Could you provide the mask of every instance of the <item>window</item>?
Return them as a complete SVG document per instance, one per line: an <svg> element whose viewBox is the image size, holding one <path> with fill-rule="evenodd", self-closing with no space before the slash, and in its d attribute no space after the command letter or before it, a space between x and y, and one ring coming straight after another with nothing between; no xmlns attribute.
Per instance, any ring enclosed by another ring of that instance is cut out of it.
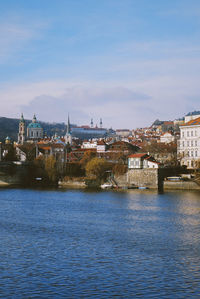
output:
<svg viewBox="0 0 200 299"><path fill-rule="evenodd" d="M191 136L193 136L193 131L191 131Z"/></svg>
<svg viewBox="0 0 200 299"><path fill-rule="evenodd" d="M198 154L196 150L195 152L195 156L196 158Z"/></svg>
<svg viewBox="0 0 200 299"><path fill-rule="evenodd" d="M193 146L193 141L191 141L191 146Z"/></svg>
<svg viewBox="0 0 200 299"><path fill-rule="evenodd" d="M195 142L195 146L197 146L197 139Z"/></svg>
<svg viewBox="0 0 200 299"><path fill-rule="evenodd" d="M197 136L197 131L195 131L195 136Z"/></svg>
<svg viewBox="0 0 200 299"><path fill-rule="evenodd" d="M191 151L191 157L193 157L193 151Z"/></svg>
<svg viewBox="0 0 200 299"><path fill-rule="evenodd" d="M182 137L184 137L184 130L182 133Z"/></svg>
<svg viewBox="0 0 200 299"><path fill-rule="evenodd" d="M189 148L189 141L187 141L187 145Z"/></svg>
<svg viewBox="0 0 200 299"><path fill-rule="evenodd" d="M187 137L189 137L189 131L187 131Z"/></svg>
<svg viewBox="0 0 200 299"><path fill-rule="evenodd" d="M182 146L184 147L184 142L183 140Z"/></svg>

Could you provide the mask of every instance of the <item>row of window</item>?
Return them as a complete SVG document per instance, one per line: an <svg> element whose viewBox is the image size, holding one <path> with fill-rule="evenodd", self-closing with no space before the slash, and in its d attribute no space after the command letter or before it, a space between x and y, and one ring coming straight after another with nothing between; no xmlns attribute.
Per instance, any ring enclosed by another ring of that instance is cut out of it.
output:
<svg viewBox="0 0 200 299"><path fill-rule="evenodd" d="M182 131L182 137L187 137L185 136L189 137L192 136L190 137L197 136L197 131L195 130L196 131L191 130L193 131L188 131L186 132Z"/></svg>
<svg viewBox="0 0 200 299"><path fill-rule="evenodd" d="M187 167L198 167L198 162L196 161L190 160L192 161L187 161L186 163L184 162L181 164L184 165L186 164Z"/></svg>
<svg viewBox="0 0 200 299"><path fill-rule="evenodd" d="M182 141L182 147L188 146L187 147L191 146L191 147L199 145L198 144L197 140L193 141L194 140L190 141L186 141L188 142Z"/></svg>
<svg viewBox="0 0 200 299"><path fill-rule="evenodd" d="M35 135L33 131L31 131L31 137L42 137L42 133L40 133L37 131Z"/></svg>
<svg viewBox="0 0 200 299"><path fill-rule="evenodd" d="M187 154L188 157L198 157L198 151L197 150L195 151L188 151ZM184 151L183 154L184 156Z"/></svg>

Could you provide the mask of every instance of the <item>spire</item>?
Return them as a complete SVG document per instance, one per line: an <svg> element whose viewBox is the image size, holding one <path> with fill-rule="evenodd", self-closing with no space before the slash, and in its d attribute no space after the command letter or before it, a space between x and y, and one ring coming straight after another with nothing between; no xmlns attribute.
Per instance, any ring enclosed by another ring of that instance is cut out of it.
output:
<svg viewBox="0 0 200 299"><path fill-rule="evenodd" d="M32 122L34 123L37 122L36 115L34 114Z"/></svg>
<svg viewBox="0 0 200 299"><path fill-rule="evenodd" d="M102 118L100 118L100 128L102 128L103 123L102 122Z"/></svg>
<svg viewBox="0 0 200 299"><path fill-rule="evenodd" d="M93 127L93 119L91 117L91 123L90 124L92 129Z"/></svg>
<svg viewBox="0 0 200 299"><path fill-rule="evenodd" d="M23 113L21 113L21 117L20 122L25 122L24 118Z"/></svg>
<svg viewBox="0 0 200 299"><path fill-rule="evenodd" d="M67 130L67 134L70 134L70 122L69 115L68 113L68 117Z"/></svg>

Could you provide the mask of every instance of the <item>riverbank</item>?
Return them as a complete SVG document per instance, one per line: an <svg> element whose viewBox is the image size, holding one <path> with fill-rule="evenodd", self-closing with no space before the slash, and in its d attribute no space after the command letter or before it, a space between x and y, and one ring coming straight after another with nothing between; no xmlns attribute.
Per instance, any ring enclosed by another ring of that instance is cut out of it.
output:
<svg viewBox="0 0 200 299"><path fill-rule="evenodd" d="M163 186L164 190L200 190L200 186L196 183L192 181L178 181L174 182L170 181L164 181L164 182Z"/></svg>

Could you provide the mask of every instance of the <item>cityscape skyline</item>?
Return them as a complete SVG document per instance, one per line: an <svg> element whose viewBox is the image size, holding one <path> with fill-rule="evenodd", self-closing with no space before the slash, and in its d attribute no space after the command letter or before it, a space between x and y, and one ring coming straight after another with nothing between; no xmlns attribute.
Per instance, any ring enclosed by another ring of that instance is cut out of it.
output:
<svg viewBox="0 0 200 299"><path fill-rule="evenodd" d="M0 62L1 66L0 79L1 116L18 118L22 111L30 119L35 112L41 121L64 122L68 111L72 119L77 119L79 124L88 123L91 118L98 119L102 118L106 127L127 128L145 127L158 118L164 120L182 117L190 111L199 110L198 104L199 98L199 75L200 45L199 41L200 25L199 21L200 5L199 1L169 1L165 3L156 0L152 2L128 0L120 1L116 0L96 2L90 0L84 1L62 1L58 4L46 1L14 1L10 0L0 4L1 11L0 30Z"/></svg>

